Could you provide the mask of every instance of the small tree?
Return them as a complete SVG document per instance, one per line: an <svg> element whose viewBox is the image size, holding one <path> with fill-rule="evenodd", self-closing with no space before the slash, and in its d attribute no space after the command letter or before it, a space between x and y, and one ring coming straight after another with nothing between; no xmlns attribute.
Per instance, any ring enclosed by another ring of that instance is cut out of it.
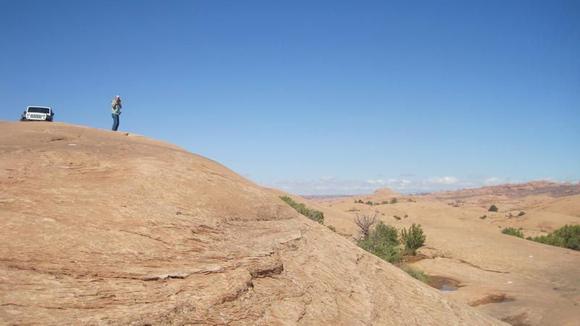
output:
<svg viewBox="0 0 580 326"><path fill-rule="evenodd" d="M368 237L359 240L358 245L363 249L389 262L394 263L400 262L401 258L401 250L399 249L398 234L397 230L393 227L386 225L381 221L379 221L375 228L369 232Z"/></svg>
<svg viewBox="0 0 580 326"><path fill-rule="evenodd" d="M385 224L380 220L373 232L372 236L378 241L392 246L396 246L399 245L398 233L396 228Z"/></svg>
<svg viewBox="0 0 580 326"><path fill-rule="evenodd" d="M494 204L493 204L489 207L488 211L493 212L498 212L498 209L496 205Z"/></svg>
<svg viewBox="0 0 580 326"><path fill-rule="evenodd" d="M372 215L364 215L360 216L357 214L355 219L355 223L359 228L361 235L363 239L368 238L370 231L372 227L376 222L376 214Z"/></svg>
<svg viewBox="0 0 580 326"><path fill-rule="evenodd" d="M401 231L401 239L405 247L405 251L413 255L416 255L416 250L424 245L426 238L420 225L413 224L408 230L404 228Z"/></svg>

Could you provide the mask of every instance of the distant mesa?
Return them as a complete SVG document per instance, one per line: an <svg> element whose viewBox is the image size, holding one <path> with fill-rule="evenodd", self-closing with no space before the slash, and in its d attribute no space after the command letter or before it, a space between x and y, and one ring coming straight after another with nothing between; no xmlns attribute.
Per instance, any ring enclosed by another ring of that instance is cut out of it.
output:
<svg viewBox="0 0 580 326"><path fill-rule="evenodd" d="M391 198L401 196L400 194L396 192L389 188L379 188L381 189L377 189L373 194L374 197L387 198Z"/></svg>
<svg viewBox="0 0 580 326"><path fill-rule="evenodd" d="M463 189L454 191L436 192L428 195L440 199L462 199L485 196L501 196L507 198L520 198L528 196L538 196L542 195L556 198L561 197L580 194L580 183L561 183L549 181L531 181L531 182L516 184L506 184L469 189Z"/></svg>

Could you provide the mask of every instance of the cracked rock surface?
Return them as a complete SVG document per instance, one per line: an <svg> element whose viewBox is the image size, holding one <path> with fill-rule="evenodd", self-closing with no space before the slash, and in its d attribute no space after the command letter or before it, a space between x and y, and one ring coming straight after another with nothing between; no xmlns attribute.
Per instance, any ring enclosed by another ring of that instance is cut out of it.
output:
<svg viewBox="0 0 580 326"><path fill-rule="evenodd" d="M437 291L411 278L398 269L361 250L346 239L296 213L273 193L254 184L215 162L187 152L177 147L138 136L54 123L0 123L0 288L0 324L37 324L48 325L81 324L182 325L186 324L219 325L491 325L502 323L467 306L442 297Z"/></svg>

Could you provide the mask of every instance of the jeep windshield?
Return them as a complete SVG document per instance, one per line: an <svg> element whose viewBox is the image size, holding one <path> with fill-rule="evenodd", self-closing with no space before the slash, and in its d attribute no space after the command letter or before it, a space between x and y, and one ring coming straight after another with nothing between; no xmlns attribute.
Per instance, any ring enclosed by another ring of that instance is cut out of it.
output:
<svg viewBox="0 0 580 326"><path fill-rule="evenodd" d="M48 114L50 113L50 109L49 108L33 107L29 107L27 111L27 112L32 113L41 113Z"/></svg>

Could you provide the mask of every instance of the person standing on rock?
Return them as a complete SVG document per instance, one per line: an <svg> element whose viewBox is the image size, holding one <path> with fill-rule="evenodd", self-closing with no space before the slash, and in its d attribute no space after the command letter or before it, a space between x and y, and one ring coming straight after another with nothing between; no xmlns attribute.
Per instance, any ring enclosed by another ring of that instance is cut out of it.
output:
<svg viewBox="0 0 580 326"><path fill-rule="evenodd" d="M121 103L121 99L119 95L117 95L112 101L112 112L113 124L112 129L113 131L117 131L119 124L119 117L121 113L121 109L122 107Z"/></svg>

